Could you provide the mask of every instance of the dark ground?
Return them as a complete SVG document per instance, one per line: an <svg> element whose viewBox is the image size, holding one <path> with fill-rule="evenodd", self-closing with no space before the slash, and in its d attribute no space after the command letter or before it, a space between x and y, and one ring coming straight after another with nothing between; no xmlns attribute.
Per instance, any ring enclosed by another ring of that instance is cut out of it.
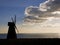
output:
<svg viewBox="0 0 60 45"><path fill-rule="evenodd" d="M26 44L31 45L32 44L33 45L33 43L37 45L40 44L44 44L44 45L48 44L46 45L54 43L55 45L55 43L58 44L60 43L57 43L59 39L60 42L60 39L58 38L48 38L50 39L46 38L45 39L43 38L30 38L32 39L28 38L30 39L27 38L23 39L25 38L21 39L23 38L19 39L0 39L0 45L25 45Z"/></svg>
<svg viewBox="0 0 60 45"><path fill-rule="evenodd" d="M39 45L40 43L41 45L44 44L44 45L49 45L49 44L52 45L52 43L54 43L54 45L57 44L58 45L60 43L60 38L58 38L59 36L57 34L51 34L51 35L47 34L47 35L44 35L44 34L33 34L33 35L32 34L19 34L18 37L21 37L21 38L18 38L18 39L0 39L0 45L26 45L27 44L27 45L34 45L35 44L35 45ZM50 37L50 38L42 38L42 37ZM33 38L29 38L29 37L33 37ZM4 33L2 37L4 36ZM24 37L23 39L22 37ZM26 37L28 37L27 39ZM53 37L51 38L51 37ZM33 44L33 43L35 43ZM36 37L36 38L35 37ZM39 38L38 38L39 37ZM57 43L58 42L58 43Z"/></svg>

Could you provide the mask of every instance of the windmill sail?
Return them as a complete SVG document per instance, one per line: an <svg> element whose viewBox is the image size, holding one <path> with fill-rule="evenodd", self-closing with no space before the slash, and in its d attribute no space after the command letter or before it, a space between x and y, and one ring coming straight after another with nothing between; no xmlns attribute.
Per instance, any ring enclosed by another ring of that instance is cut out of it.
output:
<svg viewBox="0 0 60 45"><path fill-rule="evenodd" d="M16 25L16 14L14 18L15 28L19 34L19 32L18 29Z"/></svg>
<svg viewBox="0 0 60 45"><path fill-rule="evenodd" d="M14 22L16 25L16 16L15 14Z"/></svg>

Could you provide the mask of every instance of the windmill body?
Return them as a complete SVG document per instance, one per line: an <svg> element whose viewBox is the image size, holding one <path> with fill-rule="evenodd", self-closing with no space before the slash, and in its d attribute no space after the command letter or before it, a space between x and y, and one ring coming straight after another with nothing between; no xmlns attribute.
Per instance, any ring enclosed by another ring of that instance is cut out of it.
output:
<svg viewBox="0 0 60 45"><path fill-rule="evenodd" d="M17 38L15 29L15 25L14 22L8 22L9 29L8 30L7 39L16 39Z"/></svg>
<svg viewBox="0 0 60 45"><path fill-rule="evenodd" d="M15 23L12 19L12 22L8 22L8 26L9 26L8 30L7 39L16 39L17 38L15 29L16 27Z"/></svg>

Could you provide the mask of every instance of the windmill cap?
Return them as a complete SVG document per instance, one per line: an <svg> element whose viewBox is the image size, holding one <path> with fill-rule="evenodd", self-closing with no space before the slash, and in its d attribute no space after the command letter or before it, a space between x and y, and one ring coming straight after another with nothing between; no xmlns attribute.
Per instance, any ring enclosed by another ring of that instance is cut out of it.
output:
<svg viewBox="0 0 60 45"><path fill-rule="evenodd" d="M15 23L13 22L8 22L8 26L15 26Z"/></svg>

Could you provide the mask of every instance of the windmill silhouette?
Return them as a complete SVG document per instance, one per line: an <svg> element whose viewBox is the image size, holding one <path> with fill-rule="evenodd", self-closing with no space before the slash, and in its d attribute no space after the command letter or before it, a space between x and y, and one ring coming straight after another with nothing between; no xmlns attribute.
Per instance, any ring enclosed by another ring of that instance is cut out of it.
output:
<svg viewBox="0 0 60 45"><path fill-rule="evenodd" d="M7 39L17 39L16 31L14 30L17 30L19 32L16 26L16 14L14 18L15 19L11 18L12 22L8 22L9 29L8 30Z"/></svg>

